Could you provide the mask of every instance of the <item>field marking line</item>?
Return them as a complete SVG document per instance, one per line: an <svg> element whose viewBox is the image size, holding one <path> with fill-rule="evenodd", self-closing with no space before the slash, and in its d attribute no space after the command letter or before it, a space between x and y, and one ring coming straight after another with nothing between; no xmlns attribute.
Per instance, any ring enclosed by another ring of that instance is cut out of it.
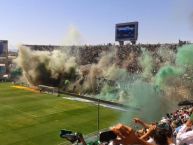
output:
<svg viewBox="0 0 193 145"><path fill-rule="evenodd" d="M62 142L56 145L71 145L66 141L64 142Z"/></svg>

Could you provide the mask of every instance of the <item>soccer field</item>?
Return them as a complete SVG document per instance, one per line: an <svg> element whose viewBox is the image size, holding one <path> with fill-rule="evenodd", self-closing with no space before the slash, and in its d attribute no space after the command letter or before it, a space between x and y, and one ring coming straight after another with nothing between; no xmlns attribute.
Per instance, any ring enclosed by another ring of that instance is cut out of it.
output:
<svg viewBox="0 0 193 145"><path fill-rule="evenodd" d="M91 133L97 130L97 106L92 104L75 101L68 100L63 98L64 96L57 97L53 95L47 94L36 93L19 89L13 88L10 83L0 83L0 145L61 145L65 144L65 140L59 137L60 129L66 129L81 132L85 134ZM118 120L119 112L105 108L100 107L100 128L106 128L114 124Z"/></svg>

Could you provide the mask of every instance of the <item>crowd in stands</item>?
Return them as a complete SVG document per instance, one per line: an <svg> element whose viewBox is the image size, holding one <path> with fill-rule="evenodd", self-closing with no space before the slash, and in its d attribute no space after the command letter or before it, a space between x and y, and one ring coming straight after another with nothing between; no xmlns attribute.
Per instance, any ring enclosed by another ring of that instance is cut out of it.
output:
<svg viewBox="0 0 193 145"><path fill-rule="evenodd" d="M84 65L96 63L98 62L100 57L103 51L104 52L111 53L111 51L116 51L116 62L118 66L126 68L129 72L134 73L138 71L141 71L141 67L138 63L138 58L141 56L142 52L142 48L146 48L155 58L159 58L161 62L162 61L160 57L156 54L159 49L168 48L174 51L175 52L177 51L176 47L180 46L181 43L177 44L139 44L133 45L129 44L125 45L122 46L109 43L110 44L102 45L94 45L74 46L69 46L71 47L66 46L65 48L70 48L70 54L75 56L77 60L77 61L80 65ZM45 50L52 51L55 49L62 49L64 46L41 45L40 45L22 45L28 47L32 50L38 50L43 51ZM133 59L132 63L128 63L127 59Z"/></svg>
<svg viewBox="0 0 193 145"><path fill-rule="evenodd" d="M158 50L167 48L175 52L177 51L177 44L149 44L125 45L122 46L109 44L108 45L104 45L88 46L82 46L78 47L79 55L78 59L79 64L84 65L95 63L97 63L102 52L104 52L111 53L112 49L116 50L116 64L121 67L124 68L126 68L128 71L129 72L133 73L140 72L142 69L139 63L139 57L141 56L142 52L142 48L146 48L147 52L148 50L154 59L155 57L158 61L158 63L161 62L162 64L163 60L158 54ZM161 65L157 64L154 66L158 67ZM158 70L160 68L154 68L154 70Z"/></svg>
<svg viewBox="0 0 193 145"><path fill-rule="evenodd" d="M151 123L148 124L138 118L134 118L134 122L141 125L142 129L134 131L135 130L130 127L122 124L117 125L111 129L118 137L117 139L111 142L111 144L120 144L127 145L132 144L153 145L193 145L193 108L189 106L190 107L183 107L175 111L176 112L166 114L159 122L155 122Z"/></svg>
<svg viewBox="0 0 193 145"><path fill-rule="evenodd" d="M106 52L110 50L110 49L109 45L98 45L94 46L82 46L78 48L79 50L79 54L80 58L79 63L82 65L90 64L95 63L99 62L98 61L98 59L102 52Z"/></svg>

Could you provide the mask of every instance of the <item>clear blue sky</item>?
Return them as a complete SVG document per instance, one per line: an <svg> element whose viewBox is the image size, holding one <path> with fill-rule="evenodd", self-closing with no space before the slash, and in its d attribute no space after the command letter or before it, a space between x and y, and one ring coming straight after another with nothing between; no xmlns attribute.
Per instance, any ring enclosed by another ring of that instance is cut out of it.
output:
<svg viewBox="0 0 193 145"><path fill-rule="evenodd" d="M84 43L91 44L101 44L110 42L114 42L114 28L116 23L132 21L139 21L139 42L143 43L172 42L177 42L179 38L183 40L188 40L192 41L193 37L193 0L0 0L0 39L5 39L9 40L10 46L11 48L23 43L28 44L62 44L67 32L68 28L72 26L76 27L83 37Z"/></svg>

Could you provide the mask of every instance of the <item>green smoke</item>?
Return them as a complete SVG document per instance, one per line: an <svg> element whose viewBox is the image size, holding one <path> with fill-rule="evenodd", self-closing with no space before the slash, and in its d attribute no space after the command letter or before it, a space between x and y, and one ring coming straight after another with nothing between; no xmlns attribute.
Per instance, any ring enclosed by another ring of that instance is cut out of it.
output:
<svg viewBox="0 0 193 145"><path fill-rule="evenodd" d="M162 51L162 55L167 55L166 60L162 56L163 61L161 65L155 66L155 60L151 53L142 48L143 52L141 56L138 60L142 68L142 74L131 74L127 72L116 67L116 69L109 69L107 75L109 80L111 78L117 78L115 79L117 86L113 86L105 85L101 92L100 96L104 99L109 100L117 100L120 102L133 107L134 108L140 108L141 110L139 111L132 109L127 112L123 113L120 121L125 123L130 122L133 117L140 117L148 121L159 120L161 116L170 111L176 107L176 103L179 99L172 96L174 100L171 103L167 94L172 95L172 88L179 87L179 86L174 83L182 78L184 73L187 73L187 65L189 68L193 67L193 49L192 45L186 45L179 48L177 54L173 53L167 54L171 51L169 49L166 51ZM152 74L153 67L157 67L159 70L156 75ZM169 91L168 87L171 87L171 94ZM147 77L149 79L143 79ZM171 85L172 83L173 81L174 85ZM163 65L160 69L158 68ZM150 80L154 80L153 82ZM182 81L179 82L182 83ZM177 95L177 93L174 94Z"/></svg>
<svg viewBox="0 0 193 145"><path fill-rule="evenodd" d="M155 78L155 83L157 86L164 87L164 84L165 86L167 80L171 78L177 77L183 74L183 72L184 72L182 68L175 67L173 66L168 65L163 67L162 67L156 75Z"/></svg>
<svg viewBox="0 0 193 145"><path fill-rule="evenodd" d="M176 64L182 66L189 67L193 67L193 46L192 44L190 45L185 45L181 47L178 48L178 52L176 56Z"/></svg>
<svg viewBox="0 0 193 145"><path fill-rule="evenodd" d="M155 78L155 84L161 87L164 87L166 84L168 79L174 79L181 76L185 73L187 72L187 68L189 69L193 69L193 45L185 45L183 46L178 48L178 51L176 55L175 65L171 65L163 66L156 75Z"/></svg>
<svg viewBox="0 0 193 145"><path fill-rule="evenodd" d="M138 60L142 68L142 74L132 74L132 76L129 72L114 70L115 71L109 70L108 74L114 72L116 80L118 86L116 89L112 87L106 86L102 89L101 94L104 98L108 98L108 100L116 99L123 103L136 108L142 109L139 111L132 109L127 112L123 113L120 121L126 123L130 122L133 117L140 117L148 121L159 120L161 116L177 107L176 104L179 100L177 97L178 93L174 91L174 95L172 91L179 88L186 88L193 84L187 83L187 80L183 80L184 78L184 74L190 75L192 71L188 72L188 70L193 70L193 45L186 45L179 48L177 54L171 52L169 52L173 50L162 51L162 56L167 55L167 57L162 57L163 61L158 64L158 66L154 66L156 63L150 52L143 50L142 56ZM157 74L153 75L152 73L153 67L157 67L159 69ZM149 79L143 79L147 77ZM153 82L148 80L154 80ZM123 99L120 99L121 96ZM169 99L172 98L172 101ZM126 100L124 101L120 101L121 100ZM133 80L133 76L135 76ZM161 67L159 70L160 65Z"/></svg>
<svg viewBox="0 0 193 145"><path fill-rule="evenodd" d="M101 91L101 92L97 97L101 99L103 99L109 101L117 101L118 99L118 89L116 87L108 85L107 83L105 86L104 84L104 86Z"/></svg>
<svg viewBox="0 0 193 145"><path fill-rule="evenodd" d="M138 108L141 110L137 110L131 109L127 112L125 112L123 113L120 121L125 123L129 123L133 117L139 117L144 119L147 121L159 120L161 115L162 116L165 113L168 107L168 105L163 103L166 102L164 97L162 95L161 91L156 87L152 84L148 82L145 82L141 80L137 80L128 87L128 89L127 93L129 93L129 96L128 105L133 107L134 108ZM163 107L164 104L164 109Z"/></svg>

